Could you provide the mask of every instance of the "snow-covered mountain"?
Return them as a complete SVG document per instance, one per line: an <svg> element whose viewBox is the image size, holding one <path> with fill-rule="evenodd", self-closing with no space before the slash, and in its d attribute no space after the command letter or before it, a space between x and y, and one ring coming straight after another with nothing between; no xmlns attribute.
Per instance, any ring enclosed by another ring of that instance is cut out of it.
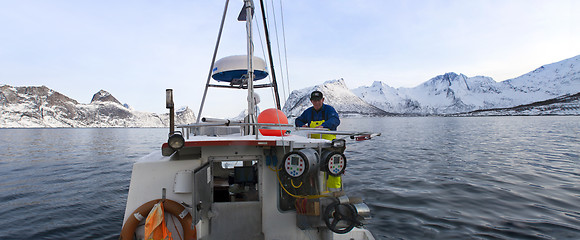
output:
<svg viewBox="0 0 580 240"><path fill-rule="evenodd" d="M523 115L528 116L551 115L580 115L580 93L570 95L566 95L546 100L509 108L499 108L480 110L473 111L465 113L454 114L453 116L510 116Z"/></svg>
<svg viewBox="0 0 580 240"><path fill-rule="evenodd" d="M37 87L15 87L3 84L0 88L0 127L5 128L38 127L169 127L169 114L159 114L136 111L123 104L106 91L102 90L96 93L89 104L83 104L45 86ZM176 111L176 124L185 124L195 122L195 116L191 109L185 107Z"/></svg>
<svg viewBox="0 0 580 240"><path fill-rule="evenodd" d="M505 108L528 104L569 94L575 94L580 92L580 55L575 57L543 66L519 77L501 82L496 82L492 78L483 76L469 77L462 74L448 73L433 78L414 88L393 88L381 82L374 82L371 86L355 88L353 92L363 100L388 112L408 114L448 114L495 108Z"/></svg>
<svg viewBox="0 0 580 240"><path fill-rule="evenodd" d="M347 87L343 79L325 81L323 84L298 90L293 91L290 95L283 108L283 112L290 117L294 117L298 116L306 109L312 105L309 99L311 92L318 90L323 93L325 100L324 104L328 104L334 107L340 115L352 115L375 116L383 116L388 114L388 113L364 101L352 93Z"/></svg>
<svg viewBox="0 0 580 240"><path fill-rule="evenodd" d="M489 77L480 76L468 77L462 74L448 73L433 78L414 88L394 88L378 81L367 87L360 87L351 91L347 87L343 79L328 81L320 85L293 91L286 102L283 111L290 117L297 116L310 106L309 96L312 91L318 90L324 93L326 103L331 105L342 115L382 116L392 114L410 114L419 115L467 113L465 115L509 115L580 114L578 101L580 90L580 55L575 57L543 66L533 71L516 78L498 82ZM7 85L0 85L0 128L41 127L168 127L168 114L159 114L136 111L118 100L109 93L103 90L95 94L89 104L83 104L45 86L37 87L15 87ZM186 107L176 111L176 124L187 124L196 121L192 110Z"/></svg>

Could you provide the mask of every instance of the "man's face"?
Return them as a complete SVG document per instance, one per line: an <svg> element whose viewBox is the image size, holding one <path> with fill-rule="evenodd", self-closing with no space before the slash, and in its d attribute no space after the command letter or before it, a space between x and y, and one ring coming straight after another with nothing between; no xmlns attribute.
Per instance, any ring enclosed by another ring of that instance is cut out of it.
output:
<svg viewBox="0 0 580 240"><path fill-rule="evenodd" d="M324 101L324 98L317 100L311 100L311 104L312 103L315 110L318 111L321 109Z"/></svg>

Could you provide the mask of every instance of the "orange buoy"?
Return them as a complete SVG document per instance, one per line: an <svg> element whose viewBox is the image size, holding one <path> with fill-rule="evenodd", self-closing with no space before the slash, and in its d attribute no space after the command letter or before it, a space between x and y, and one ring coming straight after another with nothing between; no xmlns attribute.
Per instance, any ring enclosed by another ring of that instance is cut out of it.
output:
<svg viewBox="0 0 580 240"><path fill-rule="evenodd" d="M261 112L257 119L258 124L259 123L265 123L284 124L288 124L288 120L285 114L280 110L274 108L270 108L265 110ZM281 136L285 135L286 131L284 130L263 129L259 129L260 133L265 136Z"/></svg>

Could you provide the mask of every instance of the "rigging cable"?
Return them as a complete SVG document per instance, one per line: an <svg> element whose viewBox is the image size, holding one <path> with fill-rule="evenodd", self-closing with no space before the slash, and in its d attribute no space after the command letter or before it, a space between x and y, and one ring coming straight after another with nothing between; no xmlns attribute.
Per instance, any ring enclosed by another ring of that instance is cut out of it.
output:
<svg viewBox="0 0 580 240"><path fill-rule="evenodd" d="M280 4L280 11L282 27L283 42L284 52L286 78L288 90L288 95L290 95L290 85L289 70L288 66L287 47L285 35L285 25L284 21L283 8L282 2L283 1L279 0Z"/></svg>
<svg viewBox="0 0 580 240"><path fill-rule="evenodd" d="M263 2L263 0L260 0L260 7L262 14L263 25L265 32L265 37L268 50L268 56L269 56L268 60L270 61L270 65L273 66L273 62L272 51L270 41L268 26L266 18L265 8ZM278 92L278 88L276 79L275 68L271 68L272 82L273 82L272 86L276 91L275 90L276 105L277 109L281 109L280 100L280 98Z"/></svg>
<svg viewBox="0 0 580 240"><path fill-rule="evenodd" d="M276 17L273 0L271 0L272 4L272 13L274 21L274 28L276 37L276 41L278 56L278 61L280 62L280 66L282 63L280 49L280 40L278 35L278 31ZM282 81L282 86L284 95L284 99L286 99L286 89L285 87L283 74L281 74ZM282 69L281 65L280 68L281 69Z"/></svg>
<svg viewBox="0 0 580 240"><path fill-rule="evenodd" d="M256 27L257 29L260 41L261 49L262 47L262 52L264 59L268 59L266 57L263 40L262 41L260 29L261 28L257 27ZM272 96L273 101L276 102L275 94L275 90L272 86L271 90ZM271 74L268 74L268 79L270 79L270 84L274 84ZM271 70L274 66L271 65L269 61L265 61L267 66L269 66ZM256 19L256 26L259 24Z"/></svg>
<svg viewBox="0 0 580 240"><path fill-rule="evenodd" d="M256 24L256 28L257 28L260 41L260 44L262 49L262 53L264 57L265 60L266 58L266 54L264 51L264 44L262 41L261 34L259 26L258 28L259 23L255 18ZM278 99L275 98L276 94L275 92L277 88L271 87L272 97L274 101L274 102L278 102ZM279 113L280 112L276 111L276 118L278 121L279 126L278 127L282 128ZM286 154L286 149L284 145L285 142L284 139L285 134L283 133L281 136L283 146L284 154ZM271 75L268 76L272 85L276 84L273 79ZM267 15L267 5L262 13ZM270 65L270 69L274 69L274 66ZM269 61L265 64L274 63ZM268 24L268 21L265 21L266 24ZM284 97L286 97L285 92L284 93ZM268 29L265 27L264 25L264 29ZM263 34L266 35L267 33ZM284 130L279 130L282 131Z"/></svg>
<svg viewBox="0 0 580 240"><path fill-rule="evenodd" d="M286 92L287 92L289 97L290 93L290 88L288 74L288 64L287 59L286 44L285 37L284 24L283 13L282 2L281 0L279 1L280 5L281 19L283 35L284 56L285 60L285 64L286 70L285 68L286 75L286 79L284 79L283 74L284 76L284 70L282 67L282 63L280 60L280 65L282 81L281 81L283 86L284 106L285 104L287 99ZM286 89L284 85L284 80L288 81L287 82L287 87L288 85L287 91ZM273 12L275 12L274 8L274 4L272 2L272 8ZM284 152L284 154L286 154L286 150L285 146L283 146ZM276 33L277 39L277 43L278 41L278 35ZM284 134L282 134L282 139L284 136ZM275 19L275 13L274 15L274 21ZM278 48L278 53L279 51L279 46ZM280 52L279 54L279 59L280 57ZM277 29L276 27L276 31L277 33Z"/></svg>

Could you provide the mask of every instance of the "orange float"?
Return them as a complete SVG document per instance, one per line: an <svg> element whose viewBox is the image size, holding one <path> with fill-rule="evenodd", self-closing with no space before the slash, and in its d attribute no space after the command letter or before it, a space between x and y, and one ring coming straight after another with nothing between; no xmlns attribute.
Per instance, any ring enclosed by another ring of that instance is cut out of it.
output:
<svg viewBox="0 0 580 240"><path fill-rule="evenodd" d="M284 124L288 124L288 120L285 114L280 110L274 108L270 108L265 110L261 112L257 119L258 124L259 123L263 123ZM285 135L286 131L284 130L263 129L259 129L260 133L265 136L281 136Z"/></svg>

